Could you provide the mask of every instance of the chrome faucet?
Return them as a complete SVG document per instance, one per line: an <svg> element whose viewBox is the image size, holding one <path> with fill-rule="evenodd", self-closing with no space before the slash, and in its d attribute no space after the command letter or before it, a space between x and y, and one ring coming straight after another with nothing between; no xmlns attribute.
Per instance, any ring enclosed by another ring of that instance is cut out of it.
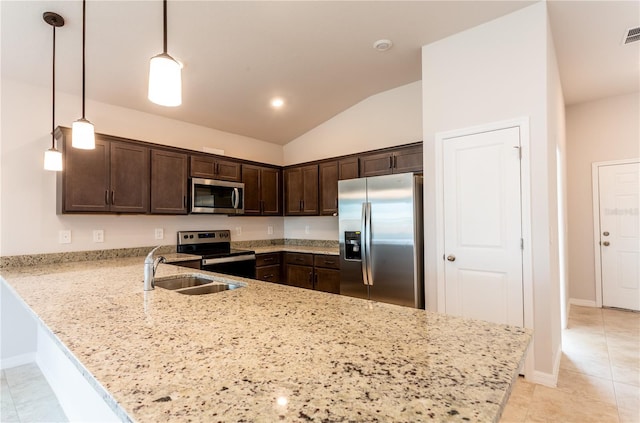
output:
<svg viewBox="0 0 640 423"><path fill-rule="evenodd" d="M150 291L154 289L154 279L157 268L160 263L166 262L166 260L163 256L159 256L154 259L154 253L162 246L157 246L149 252L145 259L144 264L144 291Z"/></svg>

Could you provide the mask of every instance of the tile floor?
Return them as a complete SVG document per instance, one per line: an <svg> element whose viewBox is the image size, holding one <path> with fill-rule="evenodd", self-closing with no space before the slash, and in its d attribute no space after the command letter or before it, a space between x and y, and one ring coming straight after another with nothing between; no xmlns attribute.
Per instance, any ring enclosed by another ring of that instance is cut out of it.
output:
<svg viewBox="0 0 640 423"><path fill-rule="evenodd" d="M523 378L518 380L500 423L546 422L579 423L640 423L640 313L572 306L570 311L569 326L563 333L563 351L557 388L551 388L526 382ZM68 421L36 363L26 365L2 371L2 382L0 422L64 422Z"/></svg>
<svg viewBox="0 0 640 423"><path fill-rule="evenodd" d="M68 421L54 393L35 362L1 371L0 412L0 422L18 422L22 423L31 422L64 422Z"/></svg>
<svg viewBox="0 0 640 423"><path fill-rule="evenodd" d="M557 389L529 383L522 378L518 380L502 416L501 423L543 422L584 423L592 422L603 423L640 423L640 314L618 310L571 306L568 327L562 334L563 351Z"/></svg>

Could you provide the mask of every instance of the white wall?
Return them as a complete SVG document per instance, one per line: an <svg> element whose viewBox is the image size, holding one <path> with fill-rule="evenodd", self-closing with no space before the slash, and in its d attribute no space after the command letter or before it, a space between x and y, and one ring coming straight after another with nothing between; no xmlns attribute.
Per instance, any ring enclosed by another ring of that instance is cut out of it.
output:
<svg viewBox="0 0 640 423"><path fill-rule="evenodd" d="M596 298L595 287L595 271L592 195L591 164L595 162L636 158L640 158L640 92L611 97L566 107L567 125L567 150L568 164L567 168L568 186L567 194L568 202L569 288L570 298L595 303Z"/></svg>
<svg viewBox="0 0 640 423"><path fill-rule="evenodd" d="M0 368L9 368L28 363L34 361L37 349L37 324L34 316L17 294L8 286L4 280L0 280Z"/></svg>
<svg viewBox="0 0 640 423"><path fill-rule="evenodd" d="M56 173L43 170L43 153L50 145L51 89L28 85L12 80L2 79L0 151L1 176L0 199L0 255L12 255L147 246L158 244L175 244L175 231L180 230L215 229L231 229L233 240L282 238L284 234L283 218L207 216L55 215ZM97 132L202 151L203 146L225 150L226 155L280 165L282 161L282 146L124 108L87 100L87 118L94 123ZM79 116L80 98L63 93L57 93L56 103L57 125L70 126ZM68 229L72 230L72 244L58 244L58 230ZM105 230L105 243L92 243L92 229ZM159 241L154 239L154 228L164 228L166 239ZM266 234L268 225L275 227L273 235ZM241 227L242 234L238 234L235 227Z"/></svg>
<svg viewBox="0 0 640 423"><path fill-rule="evenodd" d="M547 53L547 19L546 4L541 2L511 14L423 47L422 55L423 67L423 125L424 129L426 290L428 308L435 310L437 306L436 257L436 241L435 212L437 208L434 182L435 154L435 133L527 116L530 120L530 160L532 237L533 259L533 324L535 332L534 355L534 370L552 377L560 344L556 332L560 326L556 312L556 299L559 277L553 256L557 248L555 204L555 188L556 176L554 139L549 140L549 134L556 131L555 122L549 123L549 93L548 80L547 67L552 66Z"/></svg>
<svg viewBox="0 0 640 423"><path fill-rule="evenodd" d="M397 145L422 141L421 80L373 95L323 123L284 146L284 165L293 164L360 152Z"/></svg>

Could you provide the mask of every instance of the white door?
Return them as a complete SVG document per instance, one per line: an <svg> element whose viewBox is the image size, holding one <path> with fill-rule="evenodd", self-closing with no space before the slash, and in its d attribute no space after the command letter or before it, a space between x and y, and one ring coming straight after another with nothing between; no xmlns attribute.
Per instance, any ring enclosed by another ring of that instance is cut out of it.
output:
<svg viewBox="0 0 640 423"><path fill-rule="evenodd" d="M640 218L639 214L640 176L640 163L623 164L600 166L598 169L600 229L599 239L600 249L603 306L636 310L640 310Z"/></svg>
<svg viewBox="0 0 640 423"><path fill-rule="evenodd" d="M518 127L514 127L448 139L443 142L444 211L445 285L445 301L446 313L500 323L523 326L523 289L520 175L520 136Z"/></svg>

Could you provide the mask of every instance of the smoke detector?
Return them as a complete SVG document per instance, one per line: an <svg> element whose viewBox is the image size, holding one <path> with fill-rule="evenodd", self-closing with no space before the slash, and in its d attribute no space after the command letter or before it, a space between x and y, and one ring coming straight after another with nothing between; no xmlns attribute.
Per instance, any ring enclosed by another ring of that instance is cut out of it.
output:
<svg viewBox="0 0 640 423"><path fill-rule="evenodd" d="M373 47L373 48L381 52L389 50L393 45L393 41L386 39L382 39L374 42Z"/></svg>
<svg viewBox="0 0 640 423"><path fill-rule="evenodd" d="M630 28L626 31L622 41L623 46L624 45L629 44L633 42L640 41L640 27L636 27L634 28Z"/></svg>

